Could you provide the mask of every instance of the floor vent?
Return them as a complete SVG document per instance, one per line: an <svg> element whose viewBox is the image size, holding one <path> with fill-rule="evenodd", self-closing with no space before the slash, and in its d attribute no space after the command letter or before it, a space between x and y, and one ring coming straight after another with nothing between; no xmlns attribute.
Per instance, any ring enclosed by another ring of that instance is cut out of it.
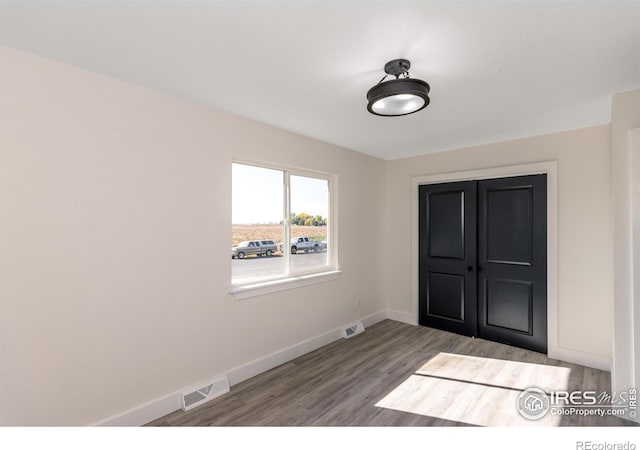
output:
<svg viewBox="0 0 640 450"><path fill-rule="evenodd" d="M214 380L206 384L194 387L182 393L182 410L187 411L226 393L230 390L228 378L225 375L224 377Z"/></svg>
<svg viewBox="0 0 640 450"><path fill-rule="evenodd" d="M363 323L359 321L345 327L341 330L341 334L343 338L350 338L358 334L362 333L365 329Z"/></svg>

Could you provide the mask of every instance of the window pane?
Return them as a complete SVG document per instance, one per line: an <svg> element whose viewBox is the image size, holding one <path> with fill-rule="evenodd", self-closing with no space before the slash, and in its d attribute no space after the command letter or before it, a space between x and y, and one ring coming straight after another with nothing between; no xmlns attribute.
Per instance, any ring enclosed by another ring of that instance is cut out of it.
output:
<svg viewBox="0 0 640 450"><path fill-rule="evenodd" d="M234 163L232 169L232 283L238 284L258 281L285 275L284 260L280 251L280 245L283 241L284 232L283 225L284 209L283 202L284 196L283 171L275 170Z"/></svg>
<svg viewBox="0 0 640 450"><path fill-rule="evenodd" d="M327 235L329 215L329 188L327 180L291 175L290 180L291 242L290 273L306 272L328 267L328 248Z"/></svg>

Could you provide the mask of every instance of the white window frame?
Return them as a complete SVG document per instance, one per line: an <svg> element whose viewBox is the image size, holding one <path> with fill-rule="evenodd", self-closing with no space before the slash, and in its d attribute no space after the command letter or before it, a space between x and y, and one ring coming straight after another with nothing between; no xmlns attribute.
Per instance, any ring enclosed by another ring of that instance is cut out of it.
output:
<svg viewBox="0 0 640 450"><path fill-rule="evenodd" d="M281 166L267 163L233 159L231 164L240 164L260 168L283 171L283 209L284 213L283 222L283 254L285 270L285 274L272 277L266 277L258 282L238 283L231 283L229 292L238 300L271 293L336 280L340 272L338 268L337 221L337 189L338 179L337 175L304 169ZM290 204L291 192L290 180L291 176L299 176L324 180L328 181L328 196L327 239L328 265L318 269L303 272L289 273L291 255L289 249L290 242L291 212Z"/></svg>

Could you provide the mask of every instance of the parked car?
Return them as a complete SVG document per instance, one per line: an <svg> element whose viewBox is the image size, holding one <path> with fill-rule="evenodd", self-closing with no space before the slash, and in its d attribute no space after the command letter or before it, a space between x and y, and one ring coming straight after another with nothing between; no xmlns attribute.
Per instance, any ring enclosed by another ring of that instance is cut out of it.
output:
<svg viewBox="0 0 640 450"><path fill-rule="evenodd" d="M232 258L244 259L245 257L250 255L263 256L270 256L277 251L277 246L273 240L256 240L252 241L244 241L239 243L237 247L232 247Z"/></svg>
<svg viewBox="0 0 640 450"><path fill-rule="evenodd" d="M291 239L290 244L290 248L291 254L295 254L303 250L305 254L311 251L316 252L325 251L327 247L326 241L316 241L312 240L308 237L295 237ZM283 251L282 246L279 250Z"/></svg>

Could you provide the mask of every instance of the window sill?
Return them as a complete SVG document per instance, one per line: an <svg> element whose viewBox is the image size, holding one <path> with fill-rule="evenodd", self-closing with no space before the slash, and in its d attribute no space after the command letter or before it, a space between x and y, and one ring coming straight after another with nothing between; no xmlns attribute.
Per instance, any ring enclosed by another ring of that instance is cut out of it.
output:
<svg viewBox="0 0 640 450"><path fill-rule="evenodd" d="M230 292L236 300L244 299L297 288L336 280L341 271L336 270L326 272L296 276L291 276L287 278L241 286L232 286Z"/></svg>

